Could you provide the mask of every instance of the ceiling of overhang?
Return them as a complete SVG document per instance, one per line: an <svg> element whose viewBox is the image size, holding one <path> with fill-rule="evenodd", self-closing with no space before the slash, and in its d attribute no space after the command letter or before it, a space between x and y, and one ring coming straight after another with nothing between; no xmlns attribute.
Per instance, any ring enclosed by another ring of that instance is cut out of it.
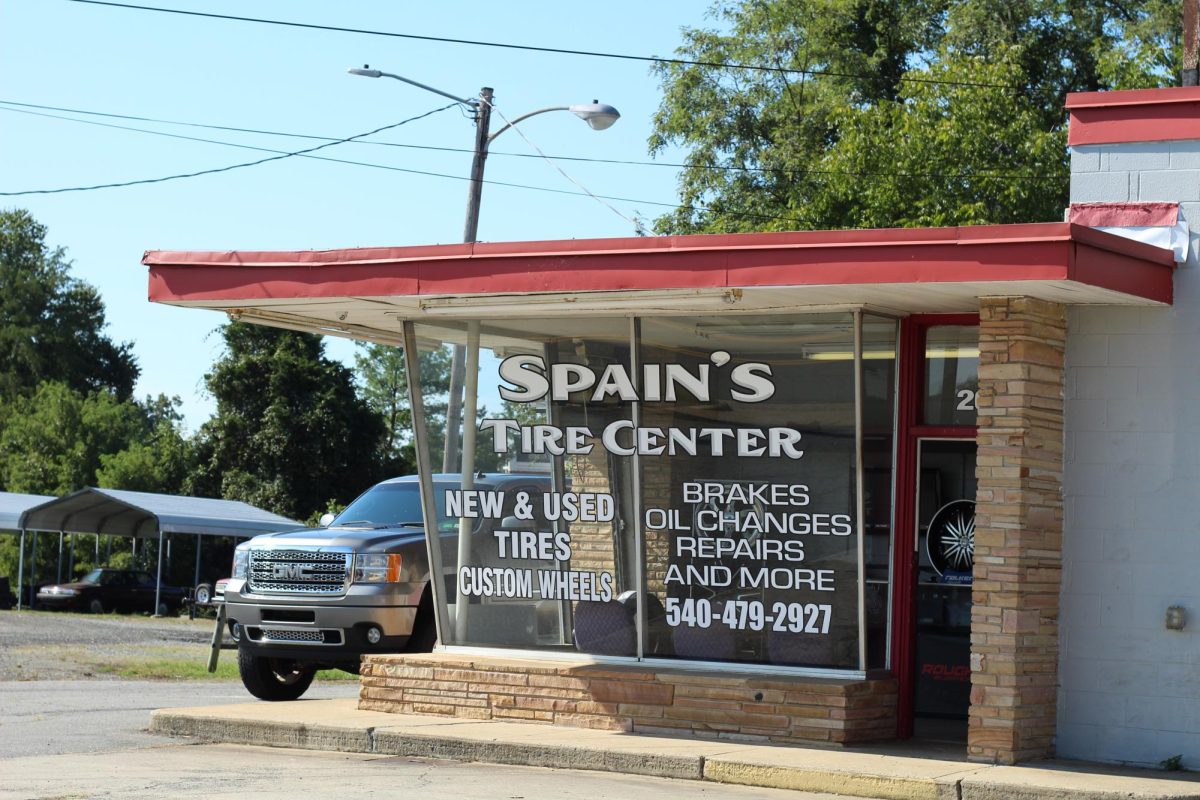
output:
<svg viewBox="0 0 1200 800"><path fill-rule="evenodd" d="M857 307L899 316L915 313L972 313L978 311L980 297L1020 295L1068 304L1163 305L1154 301L1075 281L1032 280L776 287L750 287L745 289L558 293L510 295L255 298L232 300L167 300L168 304L224 311L234 319L388 344L400 344L403 320L439 326L443 342L457 340L467 319L520 320L523 341L540 330L553 336L553 321L571 317L577 324L587 317L813 312Z"/></svg>

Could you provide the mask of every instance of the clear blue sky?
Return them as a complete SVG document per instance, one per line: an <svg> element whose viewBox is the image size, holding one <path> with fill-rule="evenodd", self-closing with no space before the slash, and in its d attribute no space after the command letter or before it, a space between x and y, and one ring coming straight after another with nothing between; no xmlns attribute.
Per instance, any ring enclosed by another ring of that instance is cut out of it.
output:
<svg viewBox="0 0 1200 800"><path fill-rule="evenodd" d="M138 116L343 138L439 107L443 99L392 80L349 77L346 68L366 64L472 98L484 84L495 88L497 108L509 117L540 107L599 99L619 107L623 117L612 129L598 134L567 113L540 115L521 126L546 154L646 161L652 115L659 103L659 86L644 63L286 28L84 5L58 0L0 0L0 100ZM148 249L309 249L460 242L467 182L295 158L243 170L159 184L63 194L0 198L0 207L26 207L49 228L50 243L66 247L76 275L98 287L105 301L113 339L132 342L142 372L136 393L179 395L192 431L212 413L213 403L203 390L203 375L221 350L217 313L149 304L142 252ZM146 0L145 5L426 35L649 55L672 56L683 26L708 25L707 3L691 0L610 0L602 5L555 2L262 2ZM0 191L66 187L153 177L225 166L269 154L0 111ZM485 242L633 235L632 224L592 199L487 185L484 190L479 236ZM559 162L566 171L594 192L661 202L675 202L677 171L670 168ZM319 154L460 176L469 174L470 153L441 153L350 143ZM487 178L568 190L576 189L543 160L500 155L533 151L511 131L495 142ZM379 141L471 148L474 127L453 109L373 138ZM300 149L320 142L85 117L105 122L282 150ZM651 220L665 209L653 205L623 202L614 204L623 214ZM354 346L327 338L329 354L350 362ZM677 162L677 152L658 159Z"/></svg>

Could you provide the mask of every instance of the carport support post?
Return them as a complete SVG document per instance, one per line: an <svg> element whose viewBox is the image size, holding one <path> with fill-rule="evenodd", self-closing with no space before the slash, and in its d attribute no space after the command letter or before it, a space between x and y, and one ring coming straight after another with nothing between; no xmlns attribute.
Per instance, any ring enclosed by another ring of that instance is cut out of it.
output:
<svg viewBox="0 0 1200 800"><path fill-rule="evenodd" d="M38 547L38 543L39 531L35 530L33 537L31 549L30 568L30 606L33 607L34 603L36 589L37 575L37 563L36 558Z"/></svg>
<svg viewBox="0 0 1200 800"><path fill-rule="evenodd" d="M196 550L193 586L194 587L199 585L200 574L201 556L202 538L201 534L196 534Z"/></svg>
<svg viewBox="0 0 1200 800"><path fill-rule="evenodd" d="M58 531L58 547L57 570L56 583L62 583L62 562L64 539L64 531Z"/></svg>
<svg viewBox="0 0 1200 800"><path fill-rule="evenodd" d="M160 525L159 534L157 558L157 566L154 616L160 616L159 611L161 584L161 578L163 554L163 533Z"/></svg>
<svg viewBox="0 0 1200 800"><path fill-rule="evenodd" d="M69 551L69 557L68 578L72 581L74 575L76 534L72 533L71 535Z"/></svg>
<svg viewBox="0 0 1200 800"><path fill-rule="evenodd" d="M18 564L17 599L17 610L21 610L23 606L24 590L24 564L25 542L25 529L21 528L19 532L20 538Z"/></svg>

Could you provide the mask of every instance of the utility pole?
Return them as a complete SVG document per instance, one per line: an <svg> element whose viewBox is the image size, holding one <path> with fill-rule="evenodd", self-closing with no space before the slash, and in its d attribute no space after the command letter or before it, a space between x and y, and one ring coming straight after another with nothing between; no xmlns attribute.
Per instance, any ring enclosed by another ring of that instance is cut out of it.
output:
<svg viewBox="0 0 1200 800"><path fill-rule="evenodd" d="M485 164L488 152L490 119L492 109L493 91L492 87L483 87L480 91L478 103L475 108L476 136L474 153L469 183L469 191L463 238L464 243L475 243L478 239L477 235ZM442 471L448 473L458 472L460 463L460 429L462 422L463 391L466 366L466 349L464 345L454 345L447 408L445 446Z"/></svg>
<svg viewBox="0 0 1200 800"><path fill-rule="evenodd" d="M1182 86L1198 86L1200 60L1198 56L1198 24L1200 24L1200 14L1198 10L1200 0L1183 0L1183 43Z"/></svg>

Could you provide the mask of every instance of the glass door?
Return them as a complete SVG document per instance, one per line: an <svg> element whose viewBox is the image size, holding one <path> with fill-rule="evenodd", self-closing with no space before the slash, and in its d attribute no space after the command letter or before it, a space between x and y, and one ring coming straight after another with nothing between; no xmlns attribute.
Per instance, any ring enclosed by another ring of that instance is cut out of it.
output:
<svg viewBox="0 0 1200 800"><path fill-rule="evenodd" d="M970 629L976 483L975 470L976 440L950 440L922 439L918 443L916 634L915 735L928 739L965 739L970 689Z"/></svg>

